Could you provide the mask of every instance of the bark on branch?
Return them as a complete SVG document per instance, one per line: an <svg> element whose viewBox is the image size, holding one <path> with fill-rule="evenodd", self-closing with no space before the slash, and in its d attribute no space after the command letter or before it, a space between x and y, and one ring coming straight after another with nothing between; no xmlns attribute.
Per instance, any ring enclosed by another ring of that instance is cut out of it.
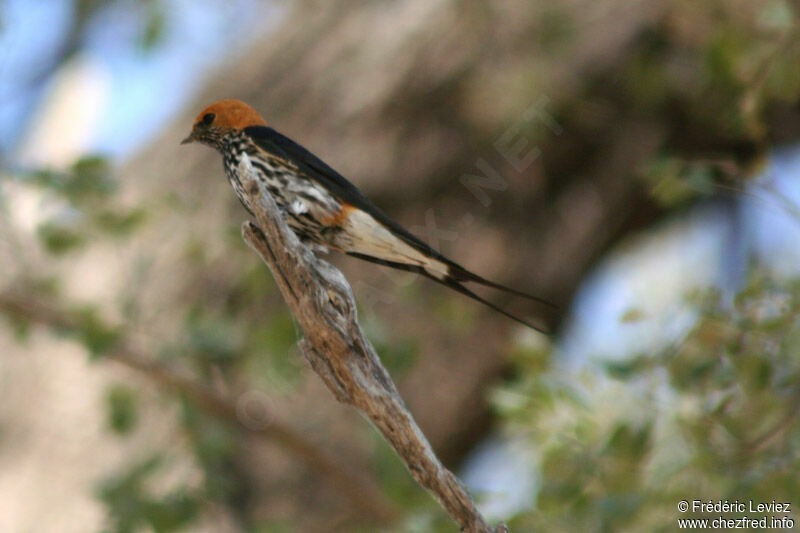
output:
<svg viewBox="0 0 800 533"><path fill-rule="evenodd" d="M243 176L246 191L258 225L246 221L242 228L244 240L259 254L271 269L284 298L289 305L305 336L300 342L301 351L313 369L340 402L352 405L371 420L402 459L415 480L434 496L463 531L473 533L497 533L509 531L502 525L492 528L487 524L464 487L456 477L441 464L401 398L392 380L371 344L365 337L357 321L355 304L351 288L342 273L330 264L317 258L288 228L269 192L253 175Z"/></svg>

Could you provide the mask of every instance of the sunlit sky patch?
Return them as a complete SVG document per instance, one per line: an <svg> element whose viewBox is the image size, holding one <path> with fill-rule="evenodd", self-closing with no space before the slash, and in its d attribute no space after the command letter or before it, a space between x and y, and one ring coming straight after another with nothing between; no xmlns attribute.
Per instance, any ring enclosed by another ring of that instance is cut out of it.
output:
<svg viewBox="0 0 800 533"><path fill-rule="evenodd" d="M786 278L800 275L800 148L784 147L774 152L764 173L738 197L738 203L702 205L620 244L586 279L577 294L560 343L560 353L567 364L581 364L591 360L624 359L633 355L651 353L681 338L693 324L694 313L685 298L694 290L713 286L732 293L739 289L745 277L730 274L745 271L752 257L779 276ZM639 317L631 321L622 320L626 315ZM731 207L738 211L731 217Z"/></svg>
<svg viewBox="0 0 800 533"><path fill-rule="evenodd" d="M279 22L285 6L258 0L175 0L164 3L164 32L152 49L142 47L141 33L147 14L144 7L126 2L113 4L96 15L89 25L79 53L85 62L104 72L110 82L108 98L102 103L102 116L83 151L100 152L121 157L131 154L161 128L192 94L209 72L230 54L239 53L256 38L263 37ZM50 83L36 85L36 75L56 57L69 25L72 2L66 0L32 3L25 0L8 0L2 13L4 30L0 38L0 71L4 74L0 83L0 93L12 95L0 108L0 147L5 153L25 139L27 122L42 94L51 88Z"/></svg>

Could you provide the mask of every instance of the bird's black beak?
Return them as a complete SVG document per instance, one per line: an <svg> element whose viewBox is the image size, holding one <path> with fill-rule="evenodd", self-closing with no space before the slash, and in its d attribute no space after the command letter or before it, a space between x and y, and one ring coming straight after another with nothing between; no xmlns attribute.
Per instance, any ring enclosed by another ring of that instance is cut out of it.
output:
<svg viewBox="0 0 800 533"><path fill-rule="evenodd" d="M180 144L183 145L191 143L195 141L194 132L191 132L187 137L182 140Z"/></svg>

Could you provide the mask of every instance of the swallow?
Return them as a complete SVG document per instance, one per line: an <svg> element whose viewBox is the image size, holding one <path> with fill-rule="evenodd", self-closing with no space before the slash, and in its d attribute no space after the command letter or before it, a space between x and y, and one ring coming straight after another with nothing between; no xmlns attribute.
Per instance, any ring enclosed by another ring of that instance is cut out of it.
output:
<svg viewBox="0 0 800 533"><path fill-rule="evenodd" d="M244 171L256 176L273 196L285 221L302 242L316 251L335 250L360 259L392 268L419 274L458 292L527 327L540 331L544 329L503 309L473 292L465 284L473 283L553 306L543 299L483 278L444 256L392 219L353 184L307 149L270 127L256 110L240 100L222 100L210 105L201 111L194 122L191 132L180 144L200 142L221 152L226 176L243 206L252 214L241 176Z"/></svg>

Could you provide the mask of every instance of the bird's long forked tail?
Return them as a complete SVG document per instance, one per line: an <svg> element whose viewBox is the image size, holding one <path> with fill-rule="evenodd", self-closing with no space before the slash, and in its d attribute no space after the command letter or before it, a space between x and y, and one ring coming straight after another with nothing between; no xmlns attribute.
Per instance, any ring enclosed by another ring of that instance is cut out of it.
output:
<svg viewBox="0 0 800 533"><path fill-rule="evenodd" d="M538 326L522 318L517 316L494 304L478 295L466 287L460 282L453 278L439 279L429 274L425 273L426 277L438 282L470 298L479 302L497 312L517 322L530 328L545 334L551 333L542 326ZM507 290L507 292L528 298L537 301L551 305L554 305L535 297L510 289L508 289L501 285L493 284L488 286L501 290Z"/></svg>
<svg viewBox="0 0 800 533"><path fill-rule="evenodd" d="M545 328L534 324L509 312L485 299L463 285L463 282L472 282L538 302L551 307L556 307L554 304L540 298L485 279L461 267L455 263L448 263L450 275L443 279L431 274L421 266L394 262L373 257L368 255L352 252L347 252L348 255L371 262L397 269L418 273L436 282L454 290L484 305L508 318L536 331L546 334L551 333Z"/></svg>
<svg viewBox="0 0 800 533"><path fill-rule="evenodd" d="M449 262L448 265L449 276L456 282L473 282L481 285L499 290L540 303L552 308L558 308L555 304L544 299L512 288L486 279L466 269L455 263Z"/></svg>

